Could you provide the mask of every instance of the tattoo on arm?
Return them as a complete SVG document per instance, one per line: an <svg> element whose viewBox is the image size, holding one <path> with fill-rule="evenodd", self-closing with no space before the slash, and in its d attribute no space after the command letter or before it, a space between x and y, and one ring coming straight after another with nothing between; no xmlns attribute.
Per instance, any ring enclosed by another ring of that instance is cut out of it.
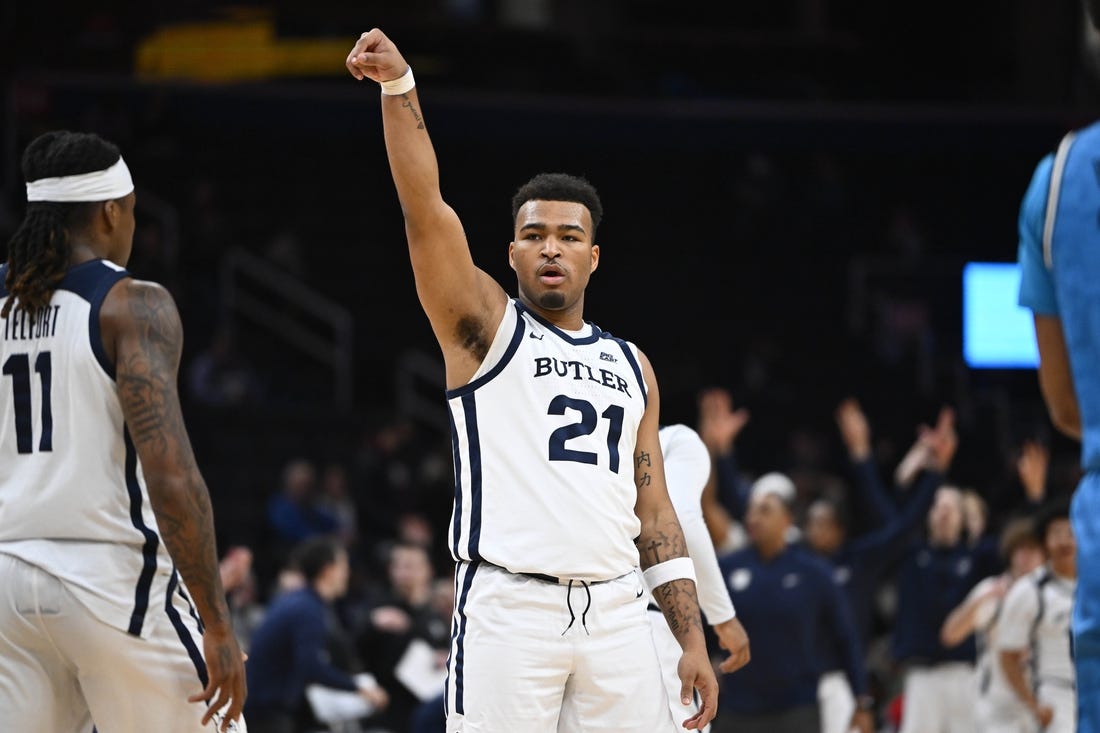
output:
<svg viewBox="0 0 1100 733"><path fill-rule="evenodd" d="M681 578L664 583L654 590L654 597L661 608L671 631L678 639L689 633L693 629L698 629L702 633L702 622L694 583L690 580Z"/></svg>
<svg viewBox="0 0 1100 733"><path fill-rule="evenodd" d="M652 477L650 473L641 467L651 468L652 464L649 451L640 451L635 454L634 460L636 469L635 478L636 485L639 489L650 486L652 482ZM641 476L637 475L639 471L643 472Z"/></svg>
<svg viewBox="0 0 1100 733"><path fill-rule="evenodd" d="M641 567L645 569L664 561L678 557L687 557L688 553L682 531L677 523L670 522L662 526L654 527L652 531L639 538L639 550Z"/></svg>
<svg viewBox="0 0 1100 733"><path fill-rule="evenodd" d="M401 95L404 101L402 103L402 107L410 110L410 112L417 123L417 129L424 129L424 125L422 117L406 93L406 94Z"/></svg>
<svg viewBox="0 0 1100 733"><path fill-rule="evenodd" d="M654 597L664 614L671 631L679 639L694 629L702 630L702 622L694 583L686 579L678 579L665 583L653 590ZM674 558L688 556L686 542L679 524L673 521L655 527L639 539L640 563L643 569Z"/></svg>
<svg viewBox="0 0 1100 733"><path fill-rule="evenodd" d="M171 403L177 396L174 378L182 345L182 330L173 306L166 298L152 290L143 288L129 297L130 314L134 322L139 348L131 353L119 354L118 375L119 396L126 414L127 425L137 446L158 457L166 457L171 449L171 438L182 429L182 418L177 409L173 411Z"/></svg>
<svg viewBox="0 0 1100 733"><path fill-rule="evenodd" d="M204 622L209 625L226 621L225 603L217 563L212 512L208 492L197 466L182 417L176 384L183 334L177 311L171 297L163 289L147 286L129 287L127 298L128 310L117 356L117 388L125 419L146 476L149 494L162 538L193 596Z"/></svg>

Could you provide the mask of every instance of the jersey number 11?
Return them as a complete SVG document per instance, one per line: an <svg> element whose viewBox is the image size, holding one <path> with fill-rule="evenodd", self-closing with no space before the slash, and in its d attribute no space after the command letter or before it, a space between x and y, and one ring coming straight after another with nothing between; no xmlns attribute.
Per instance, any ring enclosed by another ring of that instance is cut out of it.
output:
<svg viewBox="0 0 1100 733"><path fill-rule="evenodd" d="M17 448L18 454L29 454L33 452L32 402L31 387L30 361L28 354L13 354L3 363L2 374L12 378ZM35 361L34 370L40 377L42 398L41 415L41 435L38 448L39 452L52 452L52 416L51 401L52 367L50 351L40 352Z"/></svg>

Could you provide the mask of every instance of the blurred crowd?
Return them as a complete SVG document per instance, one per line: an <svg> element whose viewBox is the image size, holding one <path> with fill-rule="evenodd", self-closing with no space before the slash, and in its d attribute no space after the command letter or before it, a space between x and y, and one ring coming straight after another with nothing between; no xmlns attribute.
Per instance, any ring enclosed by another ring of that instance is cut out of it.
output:
<svg viewBox="0 0 1100 733"><path fill-rule="evenodd" d="M478 182L520 180L549 159L582 166L624 215L608 222L609 241L630 243L633 253L600 272L614 298L597 303L598 323L614 328L651 315L677 337L648 340L669 418L694 424L714 460L703 509L730 594L752 643L752 662L724 679L716 728L808 703L820 705L824 733L842 733L852 721L883 731L972 731L990 699L1025 725L1060 720L1068 680L1039 673L1040 632L1057 639L1057 618L1041 625L1068 577L1066 523L1054 516L1077 480L1077 454L1052 437L1031 375L967 371L958 354L957 278L964 257L1008 260L1015 251L1015 211L1037 152L1058 141L1063 122L1020 122L999 137L966 118L918 129L907 125L908 113L823 126L811 115L770 123L734 116L690 121L728 131L700 156L696 135L655 118L638 120L639 135L664 140L640 158L636 138L549 115L528 115L523 134L545 141L542 158L523 157L498 125L474 134L482 109L440 104L440 148L451 169L478 169ZM179 303L189 337L181 377L189 425L218 516L224 581L249 665L249 717L287 731L442 732L442 684L455 590L446 535L452 497L450 438L423 415L404 414L391 390L396 352L431 340L414 300L399 217L388 185L364 192L363 170L382 170L381 147L355 147L354 165L325 164L349 158L348 121L363 113L362 101L319 95L294 116L280 95L209 89L71 89L26 79L13 92L22 139L50 126L94 130L120 142L142 180L132 272L167 285ZM357 402L334 406L312 355L291 354L280 336L226 310L221 264L232 248L243 248L364 317L356 319ZM508 217L490 203L508 192L451 185L456 207L469 215L471 243L504 242ZM713 211L723 211L723 237L736 251L737 270L716 267L707 247L682 247L672 258L643 210L684 212L675 234L683 243L715 241ZM14 226L23 192L14 183L0 202L0 245ZM663 280L661 298L633 298L635 282L654 278L656 262ZM692 186L653 185L652 170L677 170ZM659 83L679 97L700 82L664 74ZM665 8L651 3L654 29L664 29ZM447 5L475 11L486 3L455 1ZM1045 568L1055 580L1030 593ZM734 390L698 388L713 381L735 384ZM760 66L744 64L755 84Z"/></svg>
<svg viewBox="0 0 1100 733"><path fill-rule="evenodd" d="M1074 484L1073 466L1054 467L1064 459L1038 440L1025 440L1014 453L1014 499L989 508L987 487L956 482L951 469L960 444L954 409L945 406L930 425L915 425L909 450L882 461L870 421L857 399L844 399L832 415L845 469L837 473L826 460L802 460L753 471L739 442L753 430L753 417L723 388L710 388L699 395L696 430L712 455L712 475L703 496L703 511L737 615L749 635L753 661L724 680L716 732L745 729L743 723L805 704L808 690L821 713L822 733L846 733L855 722L877 731L988 731L1010 729L987 720L994 710L1031 725L1065 719L1065 694L1073 695L1066 608L1027 602L1053 589L1072 588L1075 571L1065 500ZM350 469L328 457L321 467L308 457L294 457L282 468L281 485L269 493L257 546L228 548L221 565L241 641L249 654L249 715L259 722L276 715L290 731L443 732L442 700L454 592L452 567L443 541L450 494L442 486L412 502L399 498L413 475L431 474L447 439L413 438L417 429L399 420L379 426ZM1064 651L1056 648L1058 623L1066 626ZM724 655L712 634L709 640L716 665ZM765 466L766 457L753 456L751 465Z"/></svg>

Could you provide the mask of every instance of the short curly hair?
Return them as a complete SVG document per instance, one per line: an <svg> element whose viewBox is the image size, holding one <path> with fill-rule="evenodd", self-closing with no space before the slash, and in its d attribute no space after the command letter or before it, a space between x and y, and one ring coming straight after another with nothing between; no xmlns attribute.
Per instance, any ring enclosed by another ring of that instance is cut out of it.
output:
<svg viewBox="0 0 1100 733"><path fill-rule="evenodd" d="M598 194L594 186L584 178L563 173L540 173L521 186L512 198L512 214L514 223L522 206L529 201L534 200L575 202L584 205L592 216L593 238L603 216L603 208Z"/></svg>

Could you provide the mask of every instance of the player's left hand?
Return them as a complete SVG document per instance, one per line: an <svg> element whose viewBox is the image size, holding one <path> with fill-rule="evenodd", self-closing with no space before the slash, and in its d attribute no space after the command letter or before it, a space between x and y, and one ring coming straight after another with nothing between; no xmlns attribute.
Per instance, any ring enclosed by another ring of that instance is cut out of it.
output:
<svg viewBox="0 0 1100 733"><path fill-rule="evenodd" d="M242 712L246 696L246 684L243 654L231 628L227 624L224 629L208 627L203 634L204 652L208 676L208 683L203 691L188 698L189 702L207 702L208 708L202 719L202 725L206 726L218 713L224 712L219 729L224 733L231 723L238 720Z"/></svg>
<svg viewBox="0 0 1100 733"><path fill-rule="evenodd" d="M706 652L702 650L684 651L678 665L678 675L681 681L681 701L686 705L691 703L694 690L698 690L701 700L701 705L698 713L683 722L683 728L690 730L701 730L712 721L716 714L718 691L717 680Z"/></svg>
<svg viewBox="0 0 1100 733"><path fill-rule="evenodd" d="M750 660L750 654L749 639L745 630L736 617L735 617L713 627L721 647L730 652L730 656L720 664L719 669L724 673L731 673L745 666Z"/></svg>

